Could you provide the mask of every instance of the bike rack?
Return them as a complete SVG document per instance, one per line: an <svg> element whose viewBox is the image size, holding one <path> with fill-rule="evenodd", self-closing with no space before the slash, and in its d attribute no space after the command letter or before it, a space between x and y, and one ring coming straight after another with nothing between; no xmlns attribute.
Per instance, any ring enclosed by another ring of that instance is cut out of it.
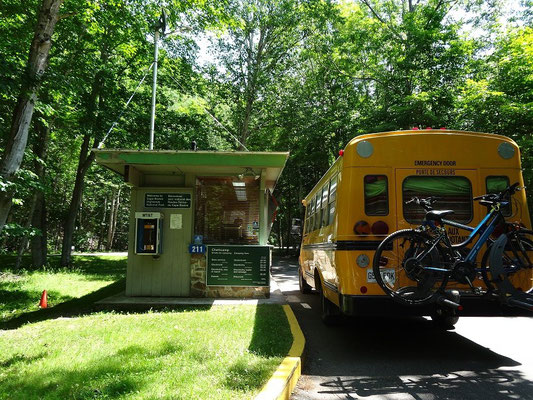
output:
<svg viewBox="0 0 533 400"><path fill-rule="evenodd" d="M506 235L502 234L492 245L489 256L489 267L493 280L492 282L497 286L499 299L502 303L510 306L517 307L533 311L533 294L519 291L515 288L509 280L503 266L503 255L507 241Z"/></svg>

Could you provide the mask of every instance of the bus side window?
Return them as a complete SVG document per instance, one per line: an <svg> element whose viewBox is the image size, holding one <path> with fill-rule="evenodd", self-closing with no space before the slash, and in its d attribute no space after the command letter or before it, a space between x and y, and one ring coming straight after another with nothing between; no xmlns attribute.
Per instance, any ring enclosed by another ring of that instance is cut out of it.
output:
<svg viewBox="0 0 533 400"><path fill-rule="evenodd" d="M308 233L309 221L309 208L307 205L305 208L305 215L304 224L303 233L304 235Z"/></svg>
<svg viewBox="0 0 533 400"><path fill-rule="evenodd" d="M316 198L314 197L311 199L310 210L311 208L310 213L309 233L310 232L314 231L315 211L316 211L315 206L316 208Z"/></svg>
<svg viewBox="0 0 533 400"><path fill-rule="evenodd" d="M364 177L365 214L371 216L382 216L389 214L388 183L387 176L383 175L368 175Z"/></svg>
<svg viewBox="0 0 533 400"><path fill-rule="evenodd" d="M322 191L322 207L321 205L322 211L322 219L321 226L323 227L328 225L328 218L327 209L328 201L329 187L329 183L330 182L326 183Z"/></svg>
<svg viewBox="0 0 533 400"><path fill-rule="evenodd" d="M486 193L498 193L503 191L508 188L510 184L508 176L488 176L486 179ZM511 197L509 204L501 208L502 214L506 217L510 217L512 214L512 199Z"/></svg>
<svg viewBox="0 0 533 400"><path fill-rule="evenodd" d="M316 202L315 211L316 209L315 220L314 229L318 229L320 228L321 218L321 190L319 190L316 196Z"/></svg>
<svg viewBox="0 0 533 400"><path fill-rule="evenodd" d="M329 198L328 213L328 225L332 223L333 223L335 211L336 199L337 182L338 176L336 175L331 179L330 188Z"/></svg>

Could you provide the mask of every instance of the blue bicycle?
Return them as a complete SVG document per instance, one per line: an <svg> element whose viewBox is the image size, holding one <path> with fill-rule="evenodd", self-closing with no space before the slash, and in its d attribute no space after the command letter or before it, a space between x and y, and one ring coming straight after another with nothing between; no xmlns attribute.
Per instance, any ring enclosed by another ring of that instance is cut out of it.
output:
<svg viewBox="0 0 533 400"><path fill-rule="evenodd" d="M433 210L434 198L419 199L415 197L406 203L417 203L426 210L424 221L418 228L400 230L391 234L378 246L373 261L373 270L376 280L383 290L396 301L406 305L419 305L433 303L454 309L461 309L459 290L446 290L449 282L464 284L472 295L495 297L507 304L533 310L533 296L515 289L507 278L521 269L532 269L533 249L533 231L525 229L519 225L506 222L500 210L509 203L513 194L520 189L517 183L496 194L487 194L473 198L489 209L488 213L476 227L470 227L444 218L452 214L454 210ZM463 243L452 245L446 229L447 225L470 231L469 236ZM479 265L477 263L478 255L485 244L486 250ZM497 233L499 237L495 240L490 236ZM479 284L481 278L485 285Z"/></svg>

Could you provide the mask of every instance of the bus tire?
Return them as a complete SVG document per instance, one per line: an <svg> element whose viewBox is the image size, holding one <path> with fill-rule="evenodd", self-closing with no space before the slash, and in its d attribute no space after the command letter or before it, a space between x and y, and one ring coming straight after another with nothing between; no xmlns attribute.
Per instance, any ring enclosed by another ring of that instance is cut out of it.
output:
<svg viewBox="0 0 533 400"><path fill-rule="evenodd" d="M317 283L317 288L319 288L319 292L321 309L321 319L324 324L329 326L337 324L339 321L340 313L338 307L325 296L324 291L322 285L319 280Z"/></svg>
<svg viewBox="0 0 533 400"><path fill-rule="evenodd" d="M439 328L444 330L448 330L453 329L455 324L458 322L459 318L458 316L443 313L441 314L436 313L430 316L435 325Z"/></svg>
<svg viewBox="0 0 533 400"><path fill-rule="evenodd" d="M298 268L299 282L299 287L300 293L305 294L310 294L312 290L312 288L306 281L303 275L303 272L301 267Z"/></svg>

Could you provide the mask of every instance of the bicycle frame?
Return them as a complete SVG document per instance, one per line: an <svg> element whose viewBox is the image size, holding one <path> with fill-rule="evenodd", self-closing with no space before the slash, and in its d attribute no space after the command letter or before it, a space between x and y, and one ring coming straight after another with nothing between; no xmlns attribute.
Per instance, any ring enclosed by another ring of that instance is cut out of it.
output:
<svg viewBox="0 0 533 400"><path fill-rule="evenodd" d="M443 240L447 249L452 249L454 250L463 248L473 242L474 238L478 235L481 235L475 243L473 247L462 261L474 264L474 263L483 245L488 241L490 241L490 237L501 220L500 206L506 204L506 202L502 202L496 206L493 206L490 211L476 227L465 225L452 221L444 219L441 220L443 226L447 225L466 230L471 232L469 236L464 242L454 245L450 241L445 229L441 230L440 234L434 242L430 249L423 254L424 256L432 250L436 244ZM433 222L424 221L422 226L429 226L434 231L436 228ZM432 267L424 267L427 269L439 271L450 271L445 269Z"/></svg>

